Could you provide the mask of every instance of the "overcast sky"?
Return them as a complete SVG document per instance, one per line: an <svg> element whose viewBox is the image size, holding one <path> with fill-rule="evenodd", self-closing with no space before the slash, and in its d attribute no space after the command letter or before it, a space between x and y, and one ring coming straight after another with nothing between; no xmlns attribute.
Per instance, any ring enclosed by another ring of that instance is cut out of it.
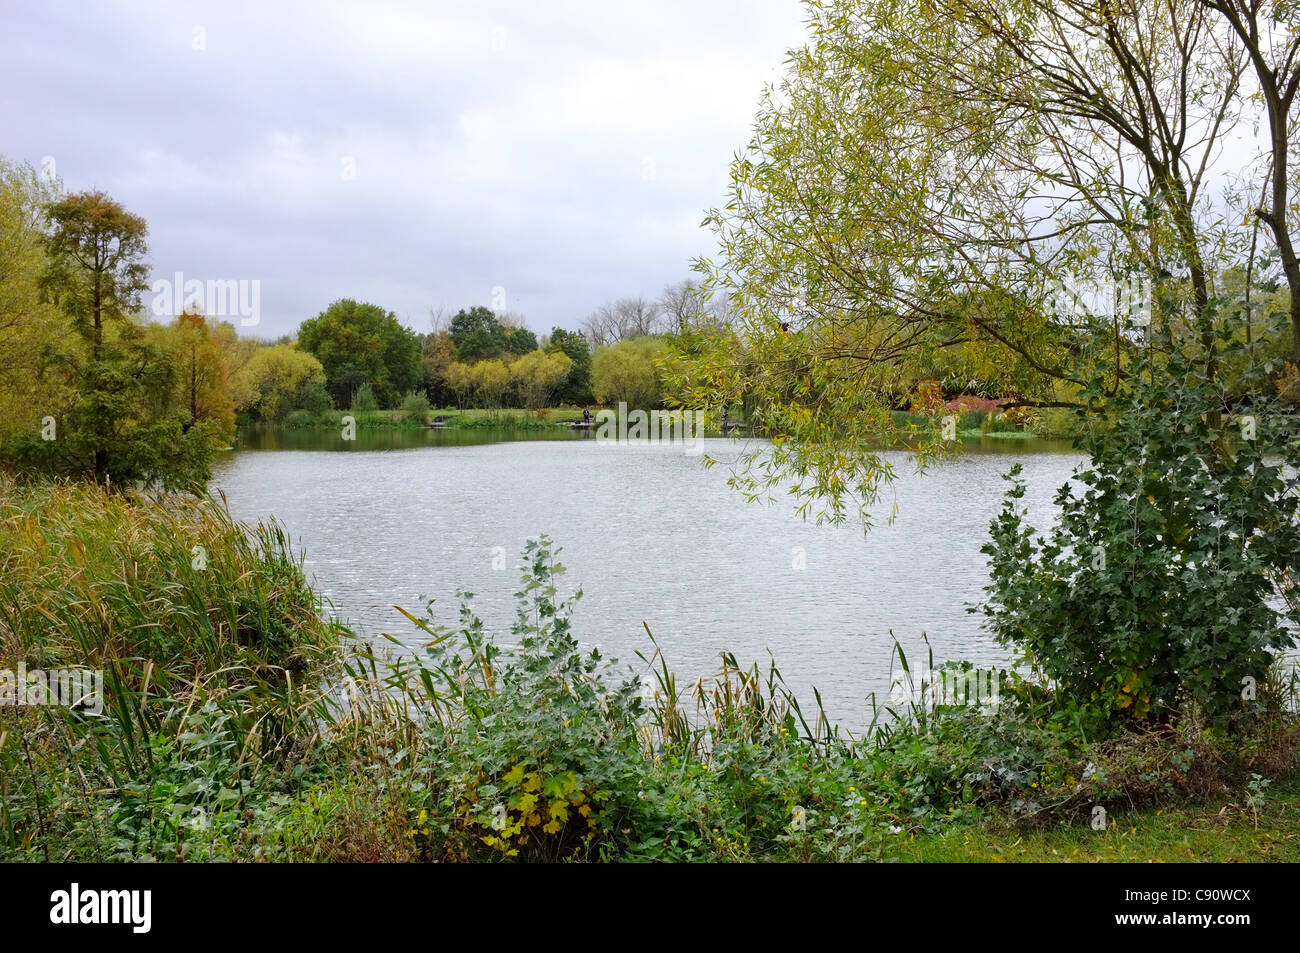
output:
<svg viewBox="0 0 1300 953"><path fill-rule="evenodd" d="M260 324L244 331L274 338L344 295L381 304L418 331L428 330L428 309L493 305L524 314L533 330L577 326L594 307L615 296L657 296L664 285L688 276L690 260L713 246L699 223L706 209L724 200L729 159L746 142L762 85L779 77L786 50L803 42L802 10L797 0L605 0L369 2L100 2L0 0L0 153L11 159L52 164L68 190L103 189L148 220L154 278L261 281Z"/></svg>

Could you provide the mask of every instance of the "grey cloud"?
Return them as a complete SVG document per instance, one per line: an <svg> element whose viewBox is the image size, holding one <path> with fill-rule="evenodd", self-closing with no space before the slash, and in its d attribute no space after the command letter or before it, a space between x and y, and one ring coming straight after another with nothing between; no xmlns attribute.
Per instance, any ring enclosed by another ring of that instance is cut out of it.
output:
<svg viewBox="0 0 1300 953"><path fill-rule="evenodd" d="M493 286L505 286L509 309L523 312L535 330L578 326L583 316L608 297L652 294L687 274L691 258L710 249L710 237L697 226L704 209L722 200L726 163L745 141L761 85L777 75L785 50L803 39L798 0L636 3L282 3L225 2L88 4L55 0L39 4L4 4L0 23L0 154L37 163L52 155L68 189L103 188L149 220L155 276L260 279L264 336L286 333L340 295L374 300L423 330L428 307L488 303ZM355 162L355 180L341 174L348 157Z"/></svg>

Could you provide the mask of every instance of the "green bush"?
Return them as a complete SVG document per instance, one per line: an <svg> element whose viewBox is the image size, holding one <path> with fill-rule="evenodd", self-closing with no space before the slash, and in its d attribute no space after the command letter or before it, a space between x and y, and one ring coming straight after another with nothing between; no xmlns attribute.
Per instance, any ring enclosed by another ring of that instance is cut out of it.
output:
<svg viewBox="0 0 1300 953"><path fill-rule="evenodd" d="M430 411L431 405L424 392L411 391L405 396L400 407L401 413L404 419L417 422L423 423Z"/></svg>
<svg viewBox="0 0 1300 953"><path fill-rule="evenodd" d="M1300 421L1265 394L1262 378L1251 401L1235 411L1252 419L1254 435L1234 412L1225 383L1208 375L1204 361L1177 351L1137 356L1120 391L1111 398L1098 385L1085 393L1089 409L1101 425L1082 441L1092 460L1074 474L1082 494L1067 484L1055 496L1061 515L1046 537L1036 536L1019 504L1025 491L1018 464L1010 473L1011 490L984 549L992 570L985 613L992 631L1060 689L1063 696L1114 725L1137 721L1168 721L1193 707L1227 728L1262 710L1267 672L1277 652L1292 643L1285 620L1271 599L1297 606L1292 568L1300 548L1295 500L1284 477L1284 465L1297 465L1296 445L1289 442Z"/></svg>
<svg viewBox="0 0 1300 953"><path fill-rule="evenodd" d="M379 405L371 385L367 382L360 385L353 398L350 409L354 412L371 412L379 409Z"/></svg>
<svg viewBox="0 0 1300 953"><path fill-rule="evenodd" d="M333 409L333 399L322 381L315 379L311 379L304 384L298 399L297 408L303 410L312 415L320 415Z"/></svg>
<svg viewBox="0 0 1300 953"><path fill-rule="evenodd" d="M639 683L633 678L612 679L599 651L581 652L570 628L573 599L560 599L555 581L563 571L546 537L529 542L524 552L525 568L513 633L517 643L505 649L483 636L481 623L464 608L460 625L453 630L425 623L434 640L427 650L422 679L441 703L445 717L429 722L421 767L435 796L430 811L447 821L448 849L469 857L485 849L500 856L545 860L591 856L615 828L620 798L632 788L641 763L638 730L641 707ZM465 673L482 673L466 680Z"/></svg>

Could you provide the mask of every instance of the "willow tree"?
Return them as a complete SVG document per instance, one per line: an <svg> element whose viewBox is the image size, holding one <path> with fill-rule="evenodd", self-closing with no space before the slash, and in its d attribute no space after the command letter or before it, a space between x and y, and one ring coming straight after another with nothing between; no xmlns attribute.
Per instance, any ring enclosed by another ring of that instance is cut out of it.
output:
<svg viewBox="0 0 1300 953"><path fill-rule="evenodd" d="M1224 155L1252 148L1246 133L1255 108L1249 55L1222 12L1200 0L810 0L810 43L790 55L786 76L763 95L750 146L735 159L727 204L707 217L718 239L718 256L698 262L709 288L732 295L732 332L688 356L673 383L683 402L714 403L748 397L759 423L778 438L773 448L747 455L732 481L753 496L773 495L778 484L819 519L843 520L854 505L862 516L892 474L879 448L919 442L921 464L945 450L939 423L917 435L900 430L892 413L900 395L937 356L955 350L995 379L1009 406L1069 406L1094 379L1120 387L1136 324L1153 318L1174 337L1193 335L1211 364L1215 353L1213 327L1200 319L1217 309L1215 277L1240 259L1259 225L1256 215L1234 214L1227 200L1257 183L1226 180Z"/></svg>
<svg viewBox="0 0 1300 953"><path fill-rule="evenodd" d="M0 438L39 426L40 419L62 401L56 384L42 374L44 360L68 329L61 312L41 295L41 276L44 263L44 206L58 196L59 185L29 165L11 162L0 157Z"/></svg>

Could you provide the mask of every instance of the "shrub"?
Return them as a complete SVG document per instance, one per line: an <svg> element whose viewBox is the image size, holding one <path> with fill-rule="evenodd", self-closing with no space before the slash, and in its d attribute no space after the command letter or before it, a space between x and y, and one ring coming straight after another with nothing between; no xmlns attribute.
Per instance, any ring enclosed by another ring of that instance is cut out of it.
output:
<svg viewBox="0 0 1300 953"><path fill-rule="evenodd" d="M424 392L411 391L405 396L401 404L400 410L404 419L423 423L430 411L431 405Z"/></svg>
<svg viewBox="0 0 1300 953"><path fill-rule="evenodd" d="M941 394L940 383L934 380L923 380L918 382L914 388L909 407L909 413L930 415L938 412L944 405Z"/></svg>
<svg viewBox="0 0 1300 953"><path fill-rule="evenodd" d="M317 416L333 409L333 400L322 380L312 379L304 383L297 402L297 407L312 415Z"/></svg>
<svg viewBox="0 0 1300 953"><path fill-rule="evenodd" d="M1280 594L1295 607L1295 583L1289 573L1300 545L1295 502L1283 477L1283 464L1296 465L1296 446L1287 442L1300 421L1260 391L1248 406L1249 424L1230 416L1230 397L1222 380L1210 379L1202 362L1176 351L1166 357L1142 355L1132 364L1126 386L1105 402L1099 385L1084 394L1101 425L1082 441L1092 461L1075 473L1081 496L1068 483L1056 494L1061 516L1046 537L1036 536L1019 505L1025 491L1018 464L1011 472L1006 504L991 526L989 600L983 610L992 631L1060 689L1064 697L1099 713L1112 724L1170 719L1193 706L1227 728L1262 710L1265 698L1256 696L1276 653L1292 642L1283 617L1270 601Z"/></svg>
<svg viewBox="0 0 1300 953"><path fill-rule="evenodd" d="M449 847L468 856L487 848L500 856L542 860L589 856L612 833L620 792L636 788L635 777L641 761L637 728L641 711L640 688L635 677L611 681L599 651L581 652L571 630L571 612L576 597L560 599L555 581L564 570L544 536L527 544L512 647L502 648L482 636L482 625L464 605L460 625L453 631L424 623L434 637L420 678L442 702L443 718L429 722L422 768L437 799L430 807L435 816L449 819Z"/></svg>
<svg viewBox="0 0 1300 953"><path fill-rule="evenodd" d="M350 409L355 412L371 412L379 409L379 404L369 382L360 385L354 395Z"/></svg>
<svg viewBox="0 0 1300 953"><path fill-rule="evenodd" d="M975 413L990 414L997 411L1000 403L998 400L969 394L963 394L944 403L944 407L948 412L960 415Z"/></svg>

